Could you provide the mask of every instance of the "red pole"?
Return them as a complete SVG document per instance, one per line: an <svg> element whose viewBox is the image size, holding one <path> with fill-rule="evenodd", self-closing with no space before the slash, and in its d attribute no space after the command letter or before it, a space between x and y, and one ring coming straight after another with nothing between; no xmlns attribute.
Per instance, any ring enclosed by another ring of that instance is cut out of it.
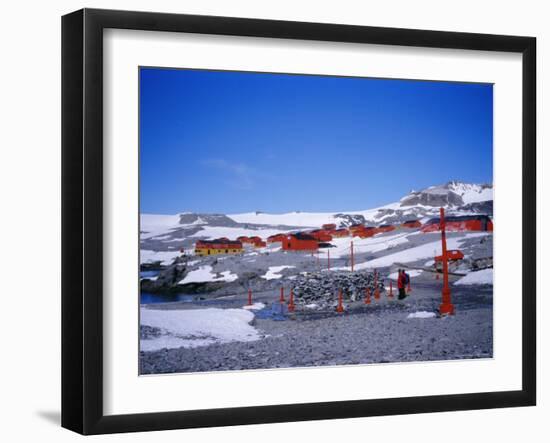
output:
<svg viewBox="0 0 550 443"><path fill-rule="evenodd" d="M407 285L407 293L410 293L411 292L411 288L410 279L409 277L409 281Z"/></svg>
<svg viewBox="0 0 550 443"><path fill-rule="evenodd" d="M374 272L374 276L375 280L374 283L375 287L374 292L374 296L375 300L379 300L380 298L380 294L378 284L378 275L376 269Z"/></svg>
<svg viewBox="0 0 550 443"><path fill-rule="evenodd" d="M342 313L344 312L343 303L342 289L339 289L338 296L338 305L336 309L336 310L338 313Z"/></svg>
<svg viewBox="0 0 550 443"><path fill-rule="evenodd" d="M327 249L328 265L328 271L330 271L330 251L331 250Z"/></svg>
<svg viewBox="0 0 550 443"><path fill-rule="evenodd" d="M248 289L248 305L251 306L252 304L252 293L251 289Z"/></svg>
<svg viewBox="0 0 550 443"><path fill-rule="evenodd" d="M371 302L370 288L367 287L366 290L366 296L364 302L366 304L370 304Z"/></svg>
<svg viewBox="0 0 550 443"><path fill-rule="evenodd" d="M290 300L288 306L288 311L290 312L294 312L295 308L294 299L293 288L291 288L290 291Z"/></svg>
<svg viewBox="0 0 550 443"><path fill-rule="evenodd" d="M351 272L354 272L354 256L353 241L351 241Z"/></svg>
<svg viewBox="0 0 550 443"><path fill-rule="evenodd" d="M390 290L388 296L389 298L393 298L393 287L392 280L390 280Z"/></svg>
<svg viewBox="0 0 550 443"><path fill-rule="evenodd" d="M285 302L284 293L284 289L282 286L280 289L280 303L284 303Z"/></svg>
<svg viewBox="0 0 550 443"><path fill-rule="evenodd" d="M443 276L442 302L440 306L440 315L454 315L454 306L451 301L451 292L449 287L448 276L448 260L446 240L445 227L444 208L440 208L440 223L442 246L442 254Z"/></svg>

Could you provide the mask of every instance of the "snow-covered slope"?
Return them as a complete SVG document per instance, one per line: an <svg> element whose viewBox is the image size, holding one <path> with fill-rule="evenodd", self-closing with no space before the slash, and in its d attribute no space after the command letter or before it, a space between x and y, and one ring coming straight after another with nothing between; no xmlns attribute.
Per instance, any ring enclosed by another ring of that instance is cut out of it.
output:
<svg viewBox="0 0 550 443"><path fill-rule="evenodd" d="M416 205L437 206L449 206L460 207L460 206L492 200L493 198L493 192L492 185L482 184L472 184L455 181L451 181L443 185L432 186L420 191L413 191L401 199L401 206L412 206Z"/></svg>
<svg viewBox="0 0 550 443"><path fill-rule="evenodd" d="M141 214L141 251L177 251L181 248L190 248L197 239L212 239L220 237L235 238L242 235L266 237L279 232L290 232L308 228L318 228L324 224L333 223L341 228L356 223L360 223L374 226L384 224L398 224L410 219L424 221L439 214L439 207L444 206L449 214L461 214L480 213L492 215L492 206L493 190L492 185L482 184L472 184L455 181L451 181L445 184L431 187L418 191L412 191L397 202L380 207L365 210L328 213L316 212L292 212L280 214L273 214L261 212L252 212L236 214L207 214L185 213L169 215Z"/></svg>
<svg viewBox="0 0 550 443"><path fill-rule="evenodd" d="M461 196L464 203L465 204L475 203L484 201L493 200L493 189L492 185L482 184L483 185L473 184L468 184L454 181L447 184L451 191Z"/></svg>

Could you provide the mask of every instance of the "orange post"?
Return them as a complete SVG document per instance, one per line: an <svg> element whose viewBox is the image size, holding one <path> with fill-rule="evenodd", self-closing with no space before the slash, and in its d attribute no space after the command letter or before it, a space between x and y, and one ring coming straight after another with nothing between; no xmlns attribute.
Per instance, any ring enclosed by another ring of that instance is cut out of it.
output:
<svg viewBox="0 0 550 443"><path fill-rule="evenodd" d="M388 298L393 298L393 287L392 280L390 280L390 290L388 296Z"/></svg>
<svg viewBox="0 0 550 443"><path fill-rule="evenodd" d="M439 309L441 315L454 315L454 306L451 301L451 293L448 280L448 257L446 239L445 227L444 208L440 208L440 224L442 247L443 280L442 297L442 302Z"/></svg>
<svg viewBox="0 0 550 443"><path fill-rule="evenodd" d="M375 287L374 292L374 296L375 300L379 300L380 298L380 293L378 283L378 274L376 270L374 272L374 279L375 277L374 283Z"/></svg>
<svg viewBox="0 0 550 443"><path fill-rule="evenodd" d="M293 288L291 288L290 291L290 300L288 306L288 311L290 312L294 312L295 310L294 297Z"/></svg>
<svg viewBox="0 0 550 443"><path fill-rule="evenodd" d="M284 293L284 289L282 286L280 289L280 300L279 298L280 303L284 303L285 302Z"/></svg>
<svg viewBox="0 0 550 443"><path fill-rule="evenodd" d="M364 302L365 304L369 304L371 303L371 299L370 288L367 287L366 290L366 296Z"/></svg>
<svg viewBox="0 0 550 443"><path fill-rule="evenodd" d="M338 304L336 310L339 313L343 313L344 311L343 304L343 300L342 289L339 289L338 296Z"/></svg>
<svg viewBox="0 0 550 443"><path fill-rule="evenodd" d="M252 304L252 290L250 289L248 289L248 306L251 306Z"/></svg>
<svg viewBox="0 0 550 443"><path fill-rule="evenodd" d="M410 279L409 277L409 281L407 285L407 293L409 294L411 292L411 288Z"/></svg>

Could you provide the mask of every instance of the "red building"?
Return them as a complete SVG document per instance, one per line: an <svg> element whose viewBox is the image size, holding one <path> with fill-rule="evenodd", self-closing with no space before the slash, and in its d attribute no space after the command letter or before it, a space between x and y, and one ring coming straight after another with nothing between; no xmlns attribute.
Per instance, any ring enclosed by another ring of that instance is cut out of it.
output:
<svg viewBox="0 0 550 443"><path fill-rule="evenodd" d="M285 234L276 234L271 236L270 235L267 239L267 242L270 243L283 242L287 240L287 235Z"/></svg>
<svg viewBox="0 0 550 443"><path fill-rule="evenodd" d="M342 229L338 229L331 232L331 235L336 238L348 237L350 234L349 230L344 228L340 228Z"/></svg>
<svg viewBox="0 0 550 443"><path fill-rule="evenodd" d="M322 227L323 230L328 230L326 231L335 230L336 228L336 224L323 224Z"/></svg>
<svg viewBox="0 0 550 443"><path fill-rule="evenodd" d="M484 231L493 232L493 223L490 217L486 215L468 215L464 216L445 216L446 231L452 232L461 231ZM439 230L440 218L433 218L426 222L422 228L422 232L433 232Z"/></svg>
<svg viewBox="0 0 550 443"><path fill-rule="evenodd" d="M349 227L349 231L352 236L357 236L363 238L369 236L370 236L368 230L366 226L362 224L354 224Z"/></svg>
<svg viewBox="0 0 550 443"><path fill-rule="evenodd" d="M378 232L377 228L372 227L368 227L362 224L358 224L350 226L349 230L352 236L356 236L362 238L366 238L371 237L377 233Z"/></svg>
<svg viewBox="0 0 550 443"><path fill-rule="evenodd" d="M364 228L355 235L361 238L366 238L374 236L377 232L378 234L377 228L373 227L364 227Z"/></svg>
<svg viewBox="0 0 550 443"><path fill-rule="evenodd" d="M405 221L401 226L401 227L406 228L420 228L422 225L420 221L418 220L407 220L409 221Z"/></svg>
<svg viewBox="0 0 550 443"><path fill-rule="evenodd" d="M331 241L333 237L330 233L323 229L312 230L306 233L310 235L313 237L319 242L327 242Z"/></svg>
<svg viewBox="0 0 550 443"><path fill-rule="evenodd" d="M294 234L289 234L286 239L286 240L282 242L282 246L283 250L292 251L318 251L318 241L312 236L308 234L300 233Z"/></svg>
<svg viewBox="0 0 550 443"><path fill-rule="evenodd" d="M381 233L390 232L396 229L396 227L392 225L386 224L385 225L381 225L376 229L378 233Z"/></svg>
<svg viewBox="0 0 550 443"><path fill-rule="evenodd" d="M264 247L266 246L266 242L262 241L262 239L261 238L257 236L254 236L249 238L249 242L253 244L256 247Z"/></svg>

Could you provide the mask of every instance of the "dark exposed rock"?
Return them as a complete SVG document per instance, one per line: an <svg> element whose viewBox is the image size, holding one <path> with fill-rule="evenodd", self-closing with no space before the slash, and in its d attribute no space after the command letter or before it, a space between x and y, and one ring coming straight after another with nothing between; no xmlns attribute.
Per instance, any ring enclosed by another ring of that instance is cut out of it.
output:
<svg viewBox="0 0 550 443"><path fill-rule="evenodd" d="M489 201L477 202L468 204L460 207L459 210L469 212L488 215L493 216L493 200L487 200Z"/></svg>
<svg viewBox="0 0 550 443"><path fill-rule="evenodd" d="M320 309L330 308L336 306L338 299L338 292L341 288L344 301L355 301L364 297L367 287L373 295L375 288L375 278L374 273L368 272L335 272L324 272L310 273L306 275L301 275L296 279L293 287L296 303L305 305L314 304ZM378 281L378 285L380 292L385 291L383 281Z"/></svg>
<svg viewBox="0 0 550 443"><path fill-rule="evenodd" d="M442 206L462 206L464 203L461 196L451 191L443 192L434 192L431 190L423 190L425 191L412 192L406 197L401 200L401 206L410 206L419 205L439 207Z"/></svg>

